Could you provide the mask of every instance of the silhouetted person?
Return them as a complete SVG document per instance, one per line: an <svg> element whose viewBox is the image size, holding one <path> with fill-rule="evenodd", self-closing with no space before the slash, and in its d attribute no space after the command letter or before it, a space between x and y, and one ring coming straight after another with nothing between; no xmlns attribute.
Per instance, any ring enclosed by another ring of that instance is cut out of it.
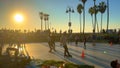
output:
<svg viewBox="0 0 120 68"><path fill-rule="evenodd" d="M84 37L84 49L86 49L86 37Z"/></svg>
<svg viewBox="0 0 120 68"><path fill-rule="evenodd" d="M77 47L79 39L79 38L76 34L75 39L75 44Z"/></svg>
<svg viewBox="0 0 120 68"><path fill-rule="evenodd" d="M53 46L53 50L56 51L55 48L55 36L53 34L51 37L51 42Z"/></svg>
<svg viewBox="0 0 120 68"><path fill-rule="evenodd" d="M2 54L2 45L0 45L0 57Z"/></svg>
<svg viewBox="0 0 120 68"><path fill-rule="evenodd" d="M112 68L120 68L120 63L118 63L118 60L114 60L113 62L112 60L110 64Z"/></svg>
<svg viewBox="0 0 120 68"><path fill-rule="evenodd" d="M64 32L60 40L60 41L62 44L64 48L64 57L72 57L72 54L71 56L68 50L67 43L67 41L66 32Z"/></svg>
<svg viewBox="0 0 120 68"><path fill-rule="evenodd" d="M2 54L2 49L4 45L3 41L1 42L0 43L0 57Z"/></svg>
<svg viewBox="0 0 120 68"><path fill-rule="evenodd" d="M51 35L49 35L48 38L48 43L50 48L49 52L52 52L52 50L56 51L55 48L53 40Z"/></svg>

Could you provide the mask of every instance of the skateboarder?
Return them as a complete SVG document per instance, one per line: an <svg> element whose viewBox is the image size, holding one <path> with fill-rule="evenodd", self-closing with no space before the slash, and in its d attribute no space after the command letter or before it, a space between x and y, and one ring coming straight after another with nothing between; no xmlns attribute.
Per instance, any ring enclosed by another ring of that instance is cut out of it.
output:
<svg viewBox="0 0 120 68"><path fill-rule="evenodd" d="M49 52L52 52L52 50L57 51L55 49L55 45L53 39L51 35L49 35L48 39L48 43L50 48Z"/></svg>
<svg viewBox="0 0 120 68"><path fill-rule="evenodd" d="M64 57L72 57L72 54L71 56L68 50L67 43L67 41L66 32L64 32L60 40L60 41L62 44L64 48Z"/></svg>

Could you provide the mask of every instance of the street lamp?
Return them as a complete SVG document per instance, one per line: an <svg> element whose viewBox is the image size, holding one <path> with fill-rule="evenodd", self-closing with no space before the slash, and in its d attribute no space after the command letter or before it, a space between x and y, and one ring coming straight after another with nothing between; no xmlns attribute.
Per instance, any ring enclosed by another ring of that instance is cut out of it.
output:
<svg viewBox="0 0 120 68"><path fill-rule="evenodd" d="M69 13L69 24L68 22L69 30L68 31L69 33L72 32L71 27L71 13L74 13L74 9L70 7L69 6L66 10L66 13Z"/></svg>

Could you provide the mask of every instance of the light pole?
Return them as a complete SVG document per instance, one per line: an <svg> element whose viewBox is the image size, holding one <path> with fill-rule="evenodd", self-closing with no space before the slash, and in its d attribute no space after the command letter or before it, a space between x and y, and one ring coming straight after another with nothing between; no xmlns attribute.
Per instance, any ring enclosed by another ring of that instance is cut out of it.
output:
<svg viewBox="0 0 120 68"><path fill-rule="evenodd" d="M71 13L74 13L74 9L70 7L69 6L66 10L66 13L70 14L69 15L69 23L68 24L69 28L68 32L71 33L72 32L71 27Z"/></svg>

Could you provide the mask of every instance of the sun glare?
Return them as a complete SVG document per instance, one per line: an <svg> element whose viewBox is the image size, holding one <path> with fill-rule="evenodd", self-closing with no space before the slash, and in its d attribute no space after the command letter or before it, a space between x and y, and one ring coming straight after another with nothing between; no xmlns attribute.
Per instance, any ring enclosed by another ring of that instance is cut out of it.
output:
<svg viewBox="0 0 120 68"><path fill-rule="evenodd" d="M19 23L23 22L23 18L24 19L22 15L20 14L16 14L14 17L15 21Z"/></svg>

